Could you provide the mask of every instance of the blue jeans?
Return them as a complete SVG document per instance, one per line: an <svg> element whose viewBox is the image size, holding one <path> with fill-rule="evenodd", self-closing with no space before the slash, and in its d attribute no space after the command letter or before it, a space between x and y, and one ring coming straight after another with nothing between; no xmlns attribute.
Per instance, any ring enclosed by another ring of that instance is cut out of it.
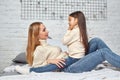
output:
<svg viewBox="0 0 120 80"><path fill-rule="evenodd" d="M56 65L54 64L49 64L45 66L41 67L34 68L30 68L30 72L33 72L31 71L39 73L44 72L49 72L57 70L63 70L64 67L65 68L79 60L79 59L74 58L70 57L69 57L65 59L65 62L66 66L65 64L63 68L60 68Z"/></svg>
<svg viewBox="0 0 120 80"><path fill-rule="evenodd" d="M93 38L89 43L89 48L88 55L87 55L71 65L64 69L65 72L78 73L89 71L93 70L96 66L106 60L111 64L116 67L120 68L120 56L111 51L110 49L101 39L97 38Z"/></svg>

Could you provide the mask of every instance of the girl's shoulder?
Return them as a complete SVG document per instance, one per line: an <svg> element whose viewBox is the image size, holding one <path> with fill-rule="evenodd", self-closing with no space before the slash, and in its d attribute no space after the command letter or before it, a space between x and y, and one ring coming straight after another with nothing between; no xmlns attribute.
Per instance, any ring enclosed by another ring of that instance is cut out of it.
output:
<svg viewBox="0 0 120 80"><path fill-rule="evenodd" d="M79 32L79 27L75 27L77 28L73 28L71 31L72 33L76 33Z"/></svg>
<svg viewBox="0 0 120 80"><path fill-rule="evenodd" d="M70 31L78 30L79 28L80 27L75 27Z"/></svg>

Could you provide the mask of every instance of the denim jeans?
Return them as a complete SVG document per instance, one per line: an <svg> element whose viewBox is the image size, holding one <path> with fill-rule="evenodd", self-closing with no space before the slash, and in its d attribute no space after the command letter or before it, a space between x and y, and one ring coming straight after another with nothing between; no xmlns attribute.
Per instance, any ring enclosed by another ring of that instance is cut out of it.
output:
<svg viewBox="0 0 120 80"><path fill-rule="evenodd" d="M120 56L111 51L110 49L101 39L97 38L93 38L89 43L89 50L87 55L71 65L64 69L65 72L78 73L89 71L93 70L96 66L106 60L111 64L116 67L120 68Z"/></svg>
<svg viewBox="0 0 120 80"><path fill-rule="evenodd" d="M73 63L74 63L80 59L78 59L70 57L69 57L65 59L65 62L66 66L65 64L63 68L60 68L56 65L54 64L49 64L45 66L41 67L34 68L30 68L30 72L33 72L31 71L39 73L44 72L49 72L57 70L64 70L62 69L67 67Z"/></svg>

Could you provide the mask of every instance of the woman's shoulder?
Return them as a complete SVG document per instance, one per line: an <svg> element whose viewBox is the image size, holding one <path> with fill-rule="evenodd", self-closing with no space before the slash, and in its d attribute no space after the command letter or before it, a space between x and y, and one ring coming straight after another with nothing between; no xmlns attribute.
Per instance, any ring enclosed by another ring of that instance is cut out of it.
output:
<svg viewBox="0 0 120 80"><path fill-rule="evenodd" d="M37 49L41 49L45 48L52 49L60 49L60 47L53 45L41 46L40 45L35 48Z"/></svg>
<svg viewBox="0 0 120 80"><path fill-rule="evenodd" d="M43 47L39 45L39 46L36 47L35 50L43 50Z"/></svg>

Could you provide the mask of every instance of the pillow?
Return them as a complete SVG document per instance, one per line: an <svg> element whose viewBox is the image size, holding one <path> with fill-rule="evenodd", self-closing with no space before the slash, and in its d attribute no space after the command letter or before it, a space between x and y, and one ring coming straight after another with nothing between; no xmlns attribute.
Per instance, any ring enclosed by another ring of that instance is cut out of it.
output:
<svg viewBox="0 0 120 80"><path fill-rule="evenodd" d="M26 58L25 52L22 52L18 54L12 61L16 63L21 63L26 64L27 63Z"/></svg>

